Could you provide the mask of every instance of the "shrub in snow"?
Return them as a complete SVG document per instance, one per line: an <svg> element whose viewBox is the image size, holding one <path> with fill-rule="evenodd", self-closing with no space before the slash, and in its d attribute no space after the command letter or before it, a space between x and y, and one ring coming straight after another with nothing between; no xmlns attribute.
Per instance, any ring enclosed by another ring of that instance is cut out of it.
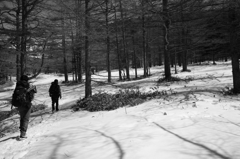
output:
<svg viewBox="0 0 240 159"><path fill-rule="evenodd" d="M73 108L73 110L77 111L81 109L81 110L85 110L93 112L94 111L105 111L112 110L125 106L134 106L142 103L147 100L158 97L161 97L162 95L166 95L166 91L159 91L156 89L152 89L155 91L144 92L140 92L140 90L138 89L122 89L117 92L118 93L113 94L109 94L105 92L99 92L95 94L88 98L84 98L77 101L77 103Z"/></svg>
<svg viewBox="0 0 240 159"><path fill-rule="evenodd" d="M158 81L158 83L169 82L181 82L182 81L187 83L193 80L194 80L194 78L190 76L186 76L186 78L184 79L182 79L178 77L172 77L167 79L164 77L165 78L160 78Z"/></svg>

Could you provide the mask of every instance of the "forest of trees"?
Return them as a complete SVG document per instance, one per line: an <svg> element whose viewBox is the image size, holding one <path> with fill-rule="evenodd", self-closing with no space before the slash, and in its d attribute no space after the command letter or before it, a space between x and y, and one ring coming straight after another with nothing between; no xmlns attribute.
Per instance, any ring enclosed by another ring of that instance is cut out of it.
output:
<svg viewBox="0 0 240 159"><path fill-rule="evenodd" d="M0 5L0 78L4 79L11 75L18 79L23 74L30 74L32 79L40 73L47 73L58 72L64 74L65 82L69 81L68 74L73 73L73 81L79 82L83 82L83 75L86 75L85 82L85 97L91 96L92 92L91 87L91 73L92 69L99 70L106 70L108 73L108 82L111 82L111 69L119 69L119 80L129 80L132 78L140 78L137 72L137 68L142 68L144 73L142 78L149 76L151 71L151 67L164 65L164 74L166 79L171 78L171 67L179 66L184 71L190 71L187 66L192 63L196 63L200 64L205 61L210 61L215 65L217 60L231 60L232 64L233 80L234 93L240 93L239 47L240 21L240 2L236 0L1 0ZM131 78L129 68L135 68L135 76Z"/></svg>

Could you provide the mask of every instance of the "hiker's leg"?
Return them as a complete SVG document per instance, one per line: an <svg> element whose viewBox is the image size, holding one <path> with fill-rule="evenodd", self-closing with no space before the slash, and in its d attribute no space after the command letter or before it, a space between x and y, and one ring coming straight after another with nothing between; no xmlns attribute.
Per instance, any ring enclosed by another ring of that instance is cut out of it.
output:
<svg viewBox="0 0 240 159"><path fill-rule="evenodd" d="M24 115L24 109L21 107L18 108L18 109L20 117L20 126L19 127L21 136L24 132L23 123L23 121L24 117L23 119Z"/></svg>
<svg viewBox="0 0 240 159"><path fill-rule="evenodd" d="M53 96L51 97L52 103L52 111L54 111L55 110L54 105L55 104L54 101L54 97Z"/></svg>
<svg viewBox="0 0 240 159"><path fill-rule="evenodd" d="M21 134L19 135L23 137L26 136L26 134L28 127L31 110L31 107L24 106L26 107L21 107L19 108L20 118L20 128L19 126L20 130L20 132Z"/></svg>
<svg viewBox="0 0 240 159"><path fill-rule="evenodd" d="M60 110L59 109L58 107L59 105L59 98L60 97L56 98L56 111Z"/></svg>
<svg viewBox="0 0 240 159"><path fill-rule="evenodd" d="M29 122L31 111L31 107L26 109L26 113L23 120L23 126L26 133L27 131Z"/></svg>

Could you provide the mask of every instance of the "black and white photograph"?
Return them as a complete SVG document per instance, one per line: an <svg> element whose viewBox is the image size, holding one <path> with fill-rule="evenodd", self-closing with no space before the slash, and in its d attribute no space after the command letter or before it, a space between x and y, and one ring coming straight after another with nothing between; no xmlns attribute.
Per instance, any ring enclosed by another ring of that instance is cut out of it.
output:
<svg viewBox="0 0 240 159"><path fill-rule="evenodd" d="M240 159L240 6L240 0L0 0L0 159Z"/></svg>

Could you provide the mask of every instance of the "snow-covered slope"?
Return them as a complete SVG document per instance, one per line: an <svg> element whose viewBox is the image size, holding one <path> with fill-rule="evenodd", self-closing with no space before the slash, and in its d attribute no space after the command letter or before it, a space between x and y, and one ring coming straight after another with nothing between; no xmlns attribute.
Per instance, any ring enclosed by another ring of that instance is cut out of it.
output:
<svg viewBox="0 0 240 159"><path fill-rule="evenodd" d="M231 72L231 68L229 64L225 63L214 66L195 66L189 67L193 72L184 73L180 73L176 76L183 78L190 76L196 79L188 83L182 82L170 84L157 84L156 81L160 76L162 68L158 67L151 70L155 74L149 78L136 81L115 83L120 86L126 86L138 85L142 91L149 91L151 87L155 87L160 90L166 90L174 93L159 99L149 100L144 103L134 107L127 107L107 112L84 112L86 111L73 112L69 109L65 109L55 114L50 114L48 110L42 113L36 114L31 117L31 122L38 121L39 124L30 127L28 131L28 139L21 141L16 141L16 137L18 133L8 135L0 139L0 158L7 159L63 159L67 158L82 159L183 159L240 159L240 103L239 96L223 96L220 92L226 86L231 87L232 83ZM69 102L77 100L83 93L85 88L81 85L68 87L62 85L63 99L61 104L62 108ZM40 91L37 97L39 101L47 97L46 92L50 81L46 82L43 77L41 81L35 81ZM109 91L113 92L116 87L108 86L100 86L94 85L94 91L101 90ZM50 77L54 79L57 77Z"/></svg>

